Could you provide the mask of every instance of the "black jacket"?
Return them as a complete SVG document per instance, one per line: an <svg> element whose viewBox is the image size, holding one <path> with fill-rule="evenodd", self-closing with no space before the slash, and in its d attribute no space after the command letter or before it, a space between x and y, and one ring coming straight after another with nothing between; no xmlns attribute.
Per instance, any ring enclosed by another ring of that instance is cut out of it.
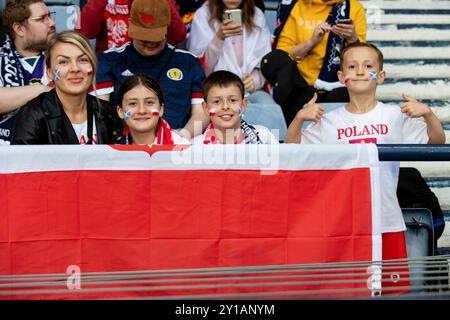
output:
<svg viewBox="0 0 450 320"><path fill-rule="evenodd" d="M78 138L68 117L64 111L54 88L53 90L43 93L20 108L17 114L14 136L11 144L79 144ZM94 97L88 94L87 99L87 105L88 113L94 114L97 133L98 144L114 144L121 132L122 128L122 123L115 110L108 101L98 100Z"/></svg>

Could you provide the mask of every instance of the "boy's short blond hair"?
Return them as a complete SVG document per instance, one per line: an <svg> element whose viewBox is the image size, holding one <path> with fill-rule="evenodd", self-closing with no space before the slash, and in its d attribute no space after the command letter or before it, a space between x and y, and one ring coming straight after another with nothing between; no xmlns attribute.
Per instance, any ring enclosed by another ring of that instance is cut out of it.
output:
<svg viewBox="0 0 450 320"><path fill-rule="evenodd" d="M346 53L350 50L354 48L368 48L372 49L377 53L379 65L380 65L380 70L383 70L383 59L384 61L383 53L374 45L370 43L364 42L354 42L356 43L349 44L345 46L342 50L340 54L340 70L344 69L343 68L344 57Z"/></svg>

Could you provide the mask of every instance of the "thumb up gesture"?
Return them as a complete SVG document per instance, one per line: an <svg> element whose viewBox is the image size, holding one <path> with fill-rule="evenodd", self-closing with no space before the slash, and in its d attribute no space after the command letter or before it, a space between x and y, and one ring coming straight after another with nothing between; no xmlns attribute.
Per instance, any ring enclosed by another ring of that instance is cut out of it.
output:
<svg viewBox="0 0 450 320"><path fill-rule="evenodd" d="M324 109L319 105L316 102L318 97L317 93L314 93L314 95L310 101L306 104L304 105L302 109L298 111L296 117L304 121L315 121L313 122L319 121L322 117L324 113Z"/></svg>
<svg viewBox="0 0 450 320"><path fill-rule="evenodd" d="M414 118L421 117L431 112L431 110L427 105L420 102L414 98L405 94L402 94L402 98L406 101L400 105L401 112L405 113L409 116Z"/></svg>

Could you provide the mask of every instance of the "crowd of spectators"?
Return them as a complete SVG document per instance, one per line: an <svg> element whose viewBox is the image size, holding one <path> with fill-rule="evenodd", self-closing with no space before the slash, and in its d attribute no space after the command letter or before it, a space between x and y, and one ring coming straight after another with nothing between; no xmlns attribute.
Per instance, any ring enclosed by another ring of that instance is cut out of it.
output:
<svg viewBox="0 0 450 320"><path fill-rule="evenodd" d="M387 141L391 143L444 143L445 139L441 125L429 107L408 96L400 107L382 104L375 99L376 87L384 82L383 56L375 46L366 44L366 19L364 9L359 0L280 0L274 36L270 33L265 18L263 1L243 0L177 1L171 0L89 0L80 13L75 31L56 32L53 14L42 0L7 0L3 13L4 33L0 49L0 144L84 144L277 143L282 140L292 143L361 143ZM398 202L395 212L385 218L385 232L402 232L405 224L399 223ZM326 114L320 102L340 102L346 105L337 111ZM304 120L313 121L307 129L303 127ZM95 51L87 39L95 39ZM228 14L230 10L239 10L237 15ZM426 121L417 121L418 116Z"/></svg>
<svg viewBox="0 0 450 320"><path fill-rule="evenodd" d="M343 46L352 42L365 40L365 19L363 6L356 0L323 0L280 1L275 38L269 32L264 13L264 1L244 0L177 1L173 0L156 1L152 0L89 0L81 10L75 30L94 41L98 65L89 93L116 106L119 86L128 76L145 73L159 83L165 96L164 117L168 124L184 138L190 139L203 133L210 122L210 117L203 112L202 82L212 73L219 70L227 70L237 75L244 83L245 91L246 113L239 116L248 122L277 131L277 138L282 142L288 126L299 109L317 92L321 101L345 102L349 100L345 86L337 80L339 53ZM57 86L51 75L52 71L46 71L44 52L48 41L56 34L55 25L52 14L43 1L34 0L7 1L3 16L6 35L2 46L4 66L9 63L13 66L0 71L1 90L7 96L0 103L2 143L7 144L13 140L17 110L26 103ZM239 22L226 15L228 10L240 10ZM348 23L337 23L346 18Z"/></svg>

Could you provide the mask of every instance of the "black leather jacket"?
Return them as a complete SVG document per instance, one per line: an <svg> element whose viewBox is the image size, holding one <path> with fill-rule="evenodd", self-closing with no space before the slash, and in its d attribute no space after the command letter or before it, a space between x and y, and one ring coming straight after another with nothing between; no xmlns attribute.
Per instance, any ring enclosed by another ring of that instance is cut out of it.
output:
<svg viewBox="0 0 450 320"><path fill-rule="evenodd" d="M63 108L54 88L53 90L43 93L20 108L17 114L14 136L11 144L79 144L78 138ZM87 99L87 106L88 110L92 110L95 120L97 134L98 144L114 144L122 130L122 122L115 109L108 101L98 100L94 97L88 94Z"/></svg>

